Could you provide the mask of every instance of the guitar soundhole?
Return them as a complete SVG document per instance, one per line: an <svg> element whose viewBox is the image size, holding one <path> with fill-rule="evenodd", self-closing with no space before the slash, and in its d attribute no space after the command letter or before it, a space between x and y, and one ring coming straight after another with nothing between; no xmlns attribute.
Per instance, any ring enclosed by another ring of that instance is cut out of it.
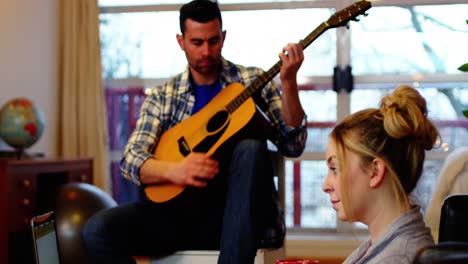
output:
<svg viewBox="0 0 468 264"><path fill-rule="evenodd" d="M226 110L222 110L224 111L217 112L209 121L207 125L207 131L210 133L217 131L220 128L225 124L229 116L229 114Z"/></svg>

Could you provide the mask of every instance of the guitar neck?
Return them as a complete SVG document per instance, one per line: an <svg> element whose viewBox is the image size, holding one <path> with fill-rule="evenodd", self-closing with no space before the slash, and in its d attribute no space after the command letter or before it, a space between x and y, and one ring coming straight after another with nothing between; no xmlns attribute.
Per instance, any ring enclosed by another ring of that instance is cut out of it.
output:
<svg viewBox="0 0 468 264"><path fill-rule="evenodd" d="M240 94L227 105L227 110L231 113L233 112L248 99L258 90L262 88L277 75L280 71L282 65L282 61L280 60L270 68L270 69L259 76ZM301 39L300 43L304 49L307 48L310 44L329 28L329 26L326 22L322 22L318 27L302 40Z"/></svg>
<svg viewBox="0 0 468 264"><path fill-rule="evenodd" d="M307 47L324 32L328 29L346 25L351 20L359 21L355 18L362 14L366 15L365 11L372 7L370 2L365 0L361 0L333 14L327 21L322 23L304 39L300 42L304 50ZM248 99L258 90L262 88L270 81L274 78L274 76L280 72L282 62L280 59L276 64L263 74L260 76L240 94L227 105L227 110L231 113L234 111Z"/></svg>

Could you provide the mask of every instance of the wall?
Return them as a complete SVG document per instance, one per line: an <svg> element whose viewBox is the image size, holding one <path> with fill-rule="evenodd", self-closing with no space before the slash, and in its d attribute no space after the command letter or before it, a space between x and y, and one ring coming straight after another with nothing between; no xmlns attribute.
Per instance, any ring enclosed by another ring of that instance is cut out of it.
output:
<svg viewBox="0 0 468 264"><path fill-rule="evenodd" d="M55 139L57 134L58 120L57 110L58 76L58 16L59 0L0 0L0 106L10 99L17 97L26 97L34 101L44 114L46 119L46 127L40 140L27 151L32 153L41 152L47 155L56 155L57 143ZM0 149L9 149L4 142L0 142Z"/></svg>

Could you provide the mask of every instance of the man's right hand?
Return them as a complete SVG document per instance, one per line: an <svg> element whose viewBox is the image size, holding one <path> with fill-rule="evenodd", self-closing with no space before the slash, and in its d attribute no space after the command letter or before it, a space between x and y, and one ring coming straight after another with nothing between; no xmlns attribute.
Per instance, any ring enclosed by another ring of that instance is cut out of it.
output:
<svg viewBox="0 0 468 264"><path fill-rule="evenodd" d="M218 161L210 157L204 153L191 153L185 158L180 162L174 164L172 169L167 172L167 178L171 181L176 184L187 186L200 187L205 187L209 180L213 179L219 171Z"/></svg>
<svg viewBox="0 0 468 264"><path fill-rule="evenodd" d="M140 169L140 180L145 184L152 184L171 183L180 185L197 187L201 188L206 186L209 180L213 179L219 171L219 166L218 161L210 157L204 153L191 153L181 161L175 162L171 162L153 159L149 159L144 162Z"/></svg>

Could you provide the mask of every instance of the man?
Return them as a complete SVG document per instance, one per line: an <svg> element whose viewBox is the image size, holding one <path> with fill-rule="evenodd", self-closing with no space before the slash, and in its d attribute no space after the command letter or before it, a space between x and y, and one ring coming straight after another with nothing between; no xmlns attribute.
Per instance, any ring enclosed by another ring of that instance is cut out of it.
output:
<svg viewBox="0 0 468 264"><path fill-rule="evenodd" d="M207 0L195 0L180 8L180 21L181 35L177 35L178 44L185 54L188 62L187 69L162 86L154 88L143 104L137 125L125 149L121 165L123 176L142 186L168 183L186 187L183 192L166 202L158 203L148 200L131 203L99 212L88 222L83 231L83 239L90 256L95 263L134 263L131 256L142 255L159 256L179 250L220 249L219 263L253 263L257 249L263 246L261 242L266 229L275 221L274 205L271 200L273 187L272 170L265 141L255 137L243 139L217 151L214 156L194 151L179 161L159 160L153 155L162 134L175 125L186 119L204 107L218 92L231 83L240 82L246 87L264 72L257 68L247 68L233 64L222 57L221 53L226 34L222 29L222 18L217 4ZM288 44L279 55L282 62L280 73L282 96L272 82L255 95L257 104L264 106L265 112L274 128L275 142L279 150L286 156L299 156L303 151L306 138L305 115L299 100L296 76L303 60L301 44Z"/></svg>

